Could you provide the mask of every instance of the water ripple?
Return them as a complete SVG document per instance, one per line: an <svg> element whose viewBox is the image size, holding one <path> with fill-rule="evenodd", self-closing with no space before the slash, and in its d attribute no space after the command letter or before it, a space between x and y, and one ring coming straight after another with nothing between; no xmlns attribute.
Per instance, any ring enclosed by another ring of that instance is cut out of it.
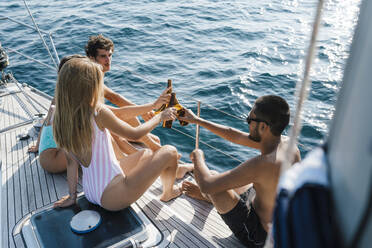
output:
<svg viewBox="0 0 372 248"><path fill-rule="evenodd" d="M316 4L316 0L294 1L290 0L234 1L193 0L189 1L142 0L134 2L117 0L88 2L82 0L68 1L34 1L28 3L41 29L51 31L60 56L84 52L83 48L89 36L102 33L115 41L112 71L107 73L105 81L112 88L138 104L153 101L165 87L167 78L173 79L175 92L184 105L196 110L196 103L187 96L192 96L239 117L244 117L250 110L256 98L265 94L277 94L288 100L293 114L295 104L294 93L297 84L301 80ZM304 110L304 127L300 135L301 151L303 155L321 142L327 136L328 126L333 117L334 107L357 18L360 0L328 1L325 6L323 24L319 32L318 50L311 75L312 88ZM31 30L24 31L18 24L0 21L0 40L4 46L20 50L50 65L50 60L38 38L37 33ZM21 82L25 81L49 94L53 94L57 73L48 70L15 54L10 54L11 70ZM253 150L231 144L204 130L200 136L205 140L243 160L258 153ZM193 146L193 141L181 137L175 132L157 128L154 132L162 138L162 142L175 144L186 160ZM208 108L204 103L202 117L247 131L247 124ZM23 5L8 1L0 1L0 12L27 23L31 23ZM222 170L235 166L237 162L202 146L213 169ZM194 127L189 124L183 131L194 134ZM153 82L123 69L122 66L149 79ZM183 143L176 142L182 138Z"/></svg>

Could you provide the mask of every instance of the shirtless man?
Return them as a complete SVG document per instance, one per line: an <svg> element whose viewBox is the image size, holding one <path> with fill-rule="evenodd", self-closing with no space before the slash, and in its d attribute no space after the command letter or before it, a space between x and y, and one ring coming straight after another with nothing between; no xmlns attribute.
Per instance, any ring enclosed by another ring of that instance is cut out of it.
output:
<svg viewBox="0 0 372 248"><path fill-rule="evenodd" d="M250 133L246 133L232 128L207 121L194 115L189 109L184 117L179 119L197 124L232 142L254 148L259 149L261 154L244 162L235 168L222 173L214 173L209 170L205 163L203 151L198 149L193 151L190 156L195 166L194 171L195 179L198 185L184 181L183 190L188 195L199 199L203 198L203 194L211 201L225 222L240 241L248 247L260 247L264 245L272 215L275 202L276 191L280 169L279 157L283 152L288 141L286 137L282 136L282 132L289 123L290 115L289 107L285 100L278 96L268 95L257 99L247 119ZM300 155L298 147L294 162L300 161ZM253 187L248 186L253 183Z"/></svg>
<svg viewBox="0 0 372 248"><path fill-rule="evenodd" d="M86 45L85 50L87 56L92 60L102 65L104 74L111 69L111 62L114 49L114 43L109 38L105 37L101 34L95 36L91 36ZM134 104L124 97L113 91L104 84L104 98L119 107L128 106L134 106ZM113 138L116 142L113 143L116 156L120 158L120 153L116 144L118 145L121 151L127 154L131 154L137 151L137 149L131 145L128 141L113 134L111 134ZM156 136L150 133L139 140L152 150L156 151L161 148L160 139ZM119 108L110 107L111 111L115 113L120 118L134 127L140 126L141 122L137 119L136 114L132 115L134 117L127 118ZM189 171L193 171L193 165L179 162L177 172L177 178L181 178ZM146 121L150 119L154 116L154 112L149 112L141 117ZM128 113L128 108L126 108L126 113ZM180 155L178 155L179 159Z"/></svg>

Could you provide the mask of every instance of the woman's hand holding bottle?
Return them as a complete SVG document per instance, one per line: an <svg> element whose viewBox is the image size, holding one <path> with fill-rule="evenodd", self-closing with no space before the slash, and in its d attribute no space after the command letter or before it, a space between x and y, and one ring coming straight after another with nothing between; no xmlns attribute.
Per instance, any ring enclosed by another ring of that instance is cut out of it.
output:
<svg viewBox="0 0 372 248"><path fill-rule="evenodd" d="M177 117L177 112L176 108L171 107L166 109L160 113L160 120L162 121L175 120Z"/></svg>
<svg viewBox="0 0 372 248"><path fill-rule="evenodd" d="M169 101L171 96L171 94L167 92L171 90L171 87L170 87L166 89L165 89L159 97L153 104L153 109L159 109L162 105L166 105Z"/></svg>

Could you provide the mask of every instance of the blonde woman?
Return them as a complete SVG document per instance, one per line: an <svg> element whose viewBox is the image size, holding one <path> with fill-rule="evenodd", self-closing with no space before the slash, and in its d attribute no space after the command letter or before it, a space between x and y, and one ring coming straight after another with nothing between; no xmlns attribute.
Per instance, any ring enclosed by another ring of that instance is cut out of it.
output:
<svg viewBox="0 0 372 248"><path fill-rule="evenodd" d="M54 140L52 126L55 107L55 98L53 98L46 117L37 139L36 145L29 148L27 152L37 153L38 151L39 157L39 162L43 169L44 169L50 173L60 173L66 171L67 162L66 157L63 150L59 149L56 144ZM86 56L75 54L74 55L66 56L61 59L58 69L58 73L63 65L69 60L73 58L86 58Z"/></svg>
<svg viewBox="0 0 372 248"><path fill-rule="evenodd" d="M53 136L53 130L52 126L55 107L55 98L53 98L51 105L48 111L47 117L45 119L43 126L42 126L37 139L36 145L32 146L28 149L28 152L37 153L39 154L39 162L43 169L44 169L50 173L60 173L66 171L67 163L66 157L64 151L58 148ZM125 139L115 136L112 140L114 147L115 153L118 159L123 158L127 154L132 154L138 150L134 147ZM85 56L78 54L74 54L72 55L66 56L61 59L58 69L58 73L66 62L73 58L89 58ZM186 166L180 166L180 168L178 171L178 175L183 176L188 170L182 167ZM123 112L122 108L115 108L111 107L111 110L119 113ZM111 96L110 92L106 95Z"/></svg>
<svg viewBox="0 0 372 248"><path fill-rule="evenodd" d="M71 59L62 68L59 74L56 91L56 109L53 127L53 132L57 145L66 151L67 156L67 176L69 188L69 195L64 197L55 203L54 207L65 207L76 203L76 189L78 178L78 165L82 165L83 175L83 188L86 198L91 202L99 205L108 210L119 210L127 207L138 199L148 189L159 175L163 185L163 190L160 200L168 201L180 195L180 188L174 185L177 167L177 150L172 146L167 145L154 152L148 149L143 149L123 158L118 161L115 156L109 131L127 139L137 140L148 133L164 120L172 120L176 118L176 109L170 108L143 124L135 128L118 119L103 103L103 74L101 66L87 59ZM170 96L165 90L157 100L153 103L135 106L126 110L129 116L148 112L159 107L164 103L169 101Z"/></svg>

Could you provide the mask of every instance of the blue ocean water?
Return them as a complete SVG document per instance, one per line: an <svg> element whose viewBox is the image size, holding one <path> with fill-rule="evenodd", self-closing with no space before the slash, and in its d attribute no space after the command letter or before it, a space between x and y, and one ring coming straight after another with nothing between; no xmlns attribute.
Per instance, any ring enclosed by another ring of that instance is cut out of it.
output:
<svg viewBox="0 0 372 248"><path fill-rule="evenodd" d="M54 1L28 0L28 4L40 29L52 33L59 57L77 53L84 54L83 48L89 36L101 33L113 40L115 44L112 69L105 77L106 85L138 104L154 101L166 86L167 79L173 79L173 87L181 104L196 111L196 99L202 102L201 117L246 131L248 127L244 120L257 97L267 94L277 94L288 100L293 116L295 109L295 91L297 83L301 80L317 2L313 0L229 1L201 0L195 1L146 0L128 1L113 0L87 1ZM326 1L317 46L317 52L311 76L312 86L303 114L303 128L299 137L299 146L302 156L325 140L332 118L354 30L358 17L360 0ZM257 154L255 150L232 144L201 128L201 148L205 153L208 165L212 168L221 171L228 169ZM16 50L50 65L51 61L36 32L20 25L0 18L0 41L4 47ZM51 95L55 92L56 72L47 67L31 61L15 53L10 53L11 70L19 81L26 82ZM163 144L175 145L186 161L195 144L194 140L174 130L163 129L159 126L153 132L161 138ZM33 25L22 1L0 1L0 14ZM195 126L180 127L177 121L174 128L188 135L195 136ZM215 151L209 146L215 147L230 156Z"/></svg>

